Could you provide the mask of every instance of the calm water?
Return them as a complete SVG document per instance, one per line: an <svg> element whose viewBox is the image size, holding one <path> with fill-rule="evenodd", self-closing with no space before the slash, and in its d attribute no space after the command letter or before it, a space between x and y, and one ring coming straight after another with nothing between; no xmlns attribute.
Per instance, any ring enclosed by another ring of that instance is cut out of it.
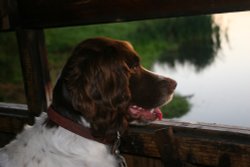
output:
<svg viewBox="0 0 250 167"><path fill-rule="evenodd" d="M241 13L234 13L213 15L215 22L219 24L222 30L221 43L221 47L212 63L201 70L197 71L194 66L188 63L180 64L177 63L174 68L170 67L169 65L156 63L153 68L156 72L169 75L177 80L178 86L176 91L182 95L192 96L189 100L192 105L190 112L178 119L183 121L194 122L203 122L225 124L250 127L250 12L243 12Z"/></svg>

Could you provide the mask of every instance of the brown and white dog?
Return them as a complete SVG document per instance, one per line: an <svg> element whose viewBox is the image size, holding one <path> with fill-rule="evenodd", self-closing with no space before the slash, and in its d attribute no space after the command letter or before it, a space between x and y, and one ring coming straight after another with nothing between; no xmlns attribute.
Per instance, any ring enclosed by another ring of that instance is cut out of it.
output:
<svg viewBox="0 0 250 167"><path fill-rule="evenodd" d="M0 167L100 167L118 167L119 163L115 155L111 153L110 148L117 139L117 133L123 134L130 122L134 121L146 123L153 121L162 117L159 107L171 101L176 84L175 81L169 78L157 75L143 68L140 64L140 58L129 42L100 37L86 40L79 44L75 49L65 65L54 89L52 104L48 111L48 115L44 112L36 120L35 126L27 126L23 132L18 135L16 139L0 150Z"/></svg>

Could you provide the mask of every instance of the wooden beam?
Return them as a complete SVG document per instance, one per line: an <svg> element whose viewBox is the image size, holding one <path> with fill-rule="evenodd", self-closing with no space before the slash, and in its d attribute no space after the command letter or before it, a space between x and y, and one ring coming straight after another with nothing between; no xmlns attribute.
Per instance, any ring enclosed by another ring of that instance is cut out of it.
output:
<svg viewBox="0 0 250 167"><path fill-rule="evenodd" d="M0 1L0 29L7 29L9 28L9 24L8 11L7 0L4 0Z"/></svg>
<svg viewBox="0 0 250 167"><path fill-rule="evenodd" d="M47 51L45 46L44 35L43 30L17 30L17 37L19 46L21 63L23 72L23 76L28 107L28 108L32 115L37 116L42 112L47 110L47 108L51 101L52 95L52 89L49 72L48 68Z"/></svg>
<svg viewBox="0 0 250 167"><path fill-rule="evenodd" d="M161 157L161 159L165 166L181 167L183 166L182 162L178 159L178 153L177 146L175 142L175 138L174 134L173 129L172 127L168 127L166 128L157 130L155 133L155 139L157 148L158 147Z"/></svg>
<svg viewBox="0 0 250 167"><path fill-rule="evenodd" d="M18 15L17 0L1 0L0 3L0 30L8 30L12 28L13 27L17 27L19 22L18 19Z"/></svg>
<svg viewBox="0 0 250 167"><path fill-rule="evenodd" d="M165 166L212 166L217 167L222 166L239 167L249 167L250 161L250 128L246 128L229 126L225 126L213 124L194 124L165 120L154 124L143 126L132 126L127 134L123 138L121 148L122 152L126 154L138 155L146 157L150 157L162 159Z"/></svg>
<svg viewBox="0 0 250 167"><path fill-rule="evenodd" d="M15 134L11 133L0 132L0 148L4 146L9 143L9 142L15 138Z"/></svg>
<svg viewBox="0 0 250 167"><path fill-rule="evenodd" d="M23 104L6 103L0 102L0 116L5 116L9 117L22 118L26 119L30 118L28 111L27 105Z"/></svg>
<svg viewBox="0 0 250 167"><path fill-rule="evenodd" d="M35 28L82 25L101 23L116 22L136 20L182 16L206 14L226 12L241 11L250 10L250 0L107 0L103 1L97 0L77 0L71 1L53 0L22 0L18 2L18 9L14 13L18 13L18 20L14 20L10 24L9 29L14 29L18 27ZM8 16L12 16L11 12Z"/></svg>
<svg viewBox="0 0 250 167"><path fill-rule="evenodd" d="M23 127L23 125L28 123L32 125L33 119L30 113L28 112L27 105L22 104L6 103L2 103L1 101L0 106L0 130L1 130L0 137L3 138L5 137L3 136L1 136L1 133L12 134L11 136L12 136L21 131ZM2 142L3 145L4 143L5 142L0 140L0 146ZM9 140L5 140L7 144L8 141Z"/></svg>
<svg viewBox="0 0 250 167"><path fill-rule="evenodd" d="M213 124L204 124L199 123L195 124L182 122L178 122L170 120L164 120L162 121L158 121L153 124L142 126L131 125L127 133L122 137L121 150L128 158L129 164L138 164L139 157L144 157L144 166L147 167L152 166L152 164L157 164L161 166L159 160L161 159L165 167L172 166L176 167L181 166L199 167L203 166L220 167L228 166L233 167L249 167L250 161L250 128L237 127L233 126L228 126ZM2 109L16 111L25 112L27 108L25 105L21 105L2 103L0 105L0 123L1 121L0 128L3 133L15 133L20 132L24 123L28 121L24 116L19 117L11 115L3 114ZM1 143L8 143L7 139ZM145 160L145 156L151 159ZM135 159L132 157L136 156Z"/></svg>

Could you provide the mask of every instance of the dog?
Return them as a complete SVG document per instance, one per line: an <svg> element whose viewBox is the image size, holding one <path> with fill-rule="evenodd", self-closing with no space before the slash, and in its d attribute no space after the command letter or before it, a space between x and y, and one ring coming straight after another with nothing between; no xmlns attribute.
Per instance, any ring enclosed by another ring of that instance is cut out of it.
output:
<svg viewBox="0 0 250 167"><path fill-rule="evenodd" d="M130 122L146 123L161 119L162 115L159 107L171 101L177 84L174 80L167 77L161 76L147 70L140 64L140 59L138 54L129 42L112 39L104 37L98 37L85 40L78 45L76 47L66 63L60 75L53 91L53 98L52 103L47 112L42 114L37 118L33 126L26 126L23 132L18 135L14 141L4 147L0 151L0 167L100 167L118 167L125 163L121 156L119 155L117 143L119 143L120 135L124 134Z"/></svg>

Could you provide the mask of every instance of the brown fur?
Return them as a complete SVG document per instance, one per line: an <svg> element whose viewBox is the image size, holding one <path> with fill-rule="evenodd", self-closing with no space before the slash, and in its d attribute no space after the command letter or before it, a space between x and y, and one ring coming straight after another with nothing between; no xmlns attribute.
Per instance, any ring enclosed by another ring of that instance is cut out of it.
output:
<svg viewBox="0 0 250 167"><path fill-rule="evenodd" d="M109 141L113 141L117 131L123 133L132 119L128 113L129 107L134 104L147 108L152 108L163 104L172 93L176 86L176 82L168 78L160 77L146 70L140 66L140 59L132 47L128 42L120 41L107 38L92 38L84 41L77 46L73 52L72 56L68 60L65 66L54 90L53 105L58 112L76 121L79 121L79 116L83 116L90 124L92 129L92 134L96 137L104 138Z"/></svg>

